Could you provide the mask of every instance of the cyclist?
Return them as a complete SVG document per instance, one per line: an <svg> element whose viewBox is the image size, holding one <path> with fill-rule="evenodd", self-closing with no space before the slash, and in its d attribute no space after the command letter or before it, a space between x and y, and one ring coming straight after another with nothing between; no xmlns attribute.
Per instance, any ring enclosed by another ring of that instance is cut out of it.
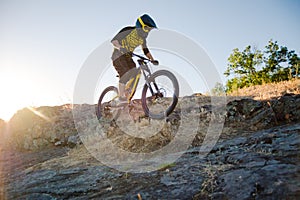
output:
<svg viewBox="0 0 300 200"><path fill-rule="evenodd" d="M136 68L136 65L132 58L132 54L136 47L141 46L144 53L151 61L159 62L154 59L149 50L146 43L146 39L149 33L152 29L157 27L153 19L149 15L145 14L136 19L136 26L129 26L122 29L111 41L114 47L114 50L112 56L113 65L118 73L120 78L119 83L119 97L117 100L118 104L128 103L125 94L125 85L129 78L129 77L124 76L129 70Z"/></svg>

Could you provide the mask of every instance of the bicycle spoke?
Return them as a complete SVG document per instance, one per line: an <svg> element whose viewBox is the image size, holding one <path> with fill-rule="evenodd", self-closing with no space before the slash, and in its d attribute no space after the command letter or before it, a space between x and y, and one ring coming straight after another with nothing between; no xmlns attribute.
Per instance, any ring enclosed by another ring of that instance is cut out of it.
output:
<svg viewBox="0 0 300 200"><path fill-rule="evenodd" d="M96 111L97 117L99 120L104 118L111 121L117 118L119 118L118 117L120 113L120 108L114 107L112 106L112 102L115 100L118 95L118 91L116 87L110 86L103 91L99 99Z"/></svg>
<svg viewBox="0 0 300 200"><path fill-rule="evenodd" d="M162 119L170 114L174 109L176 105L178 100L178 96L179 92L178 83L174 75L170 72L165 70L154 72L150 78L151 84L150 86L154 92L152 95L150 88L146 84L143 90L142 97L143 107L145 112L149 117L158 119Z"/></svg>

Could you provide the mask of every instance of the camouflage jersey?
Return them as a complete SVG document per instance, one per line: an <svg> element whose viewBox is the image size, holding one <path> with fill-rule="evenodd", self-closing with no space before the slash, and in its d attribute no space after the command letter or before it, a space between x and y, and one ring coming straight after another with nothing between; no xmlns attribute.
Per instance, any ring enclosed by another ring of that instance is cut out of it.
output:
<svg viewBox="0 0 300 200"><path fill-rule="evenodd" d="M128 51L127 56L132 56L131 54L138 46L142 46L143 51L145 55L149 52L149 51L146 44L146 39L148 35L148 34L144 32L140 29L138 29L134 27L126 27L122 29L111 41L116 40L120 43L120 45ZM115 49L113 53L112 59L114 59L120 56L121 54L119 50Z"/></svg>

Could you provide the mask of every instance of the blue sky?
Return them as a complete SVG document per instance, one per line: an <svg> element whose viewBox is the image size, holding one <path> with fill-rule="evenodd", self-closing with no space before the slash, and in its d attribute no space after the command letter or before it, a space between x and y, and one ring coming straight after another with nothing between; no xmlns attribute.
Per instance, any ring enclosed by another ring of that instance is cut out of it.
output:
<svg viewBox="0 0 300 200"><path fill-rule="evenodd" d="M131 1L61 0L0 0L0 88L1 92L0 107L0 118L8 119L16 110L26 106L54 105L71 102L75 80L82 65L92 51L105 41L112 38L122 27L134 24L137 17L144 13L150 14L155 20L159 28L173 30L185 35L193 40L203 47L215 64L220 74L225 71L228 57L234 48L242 49L250 44L262 49L271 38L278 41L279 45L287 46L291 50L295 50L299 55L300 49L300 30L299 26L300 12L300 0L254 0L250 1L232 0L221 1L213 0L209 1L195 0L184 1L174 0Z"/></svg>

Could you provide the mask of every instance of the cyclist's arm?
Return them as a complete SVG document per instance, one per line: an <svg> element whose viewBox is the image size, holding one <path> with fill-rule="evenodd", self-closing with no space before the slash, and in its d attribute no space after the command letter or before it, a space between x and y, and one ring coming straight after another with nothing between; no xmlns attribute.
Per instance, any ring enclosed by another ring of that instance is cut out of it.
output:
<svg viewBox="0 0 300 200"><path fill-rule="evenodd" d="M145 40L142 46L143 51L146 56L146 57L152 61L154 61L154 59L148 48L146 44L146 42Z"/></svg>
<svg viewBox="0 0 300 200"><path fill-rule="evenodd" d="M154 61L154 59L150 52L149 51L146 55L146 57L152 61Z"/></svg>

